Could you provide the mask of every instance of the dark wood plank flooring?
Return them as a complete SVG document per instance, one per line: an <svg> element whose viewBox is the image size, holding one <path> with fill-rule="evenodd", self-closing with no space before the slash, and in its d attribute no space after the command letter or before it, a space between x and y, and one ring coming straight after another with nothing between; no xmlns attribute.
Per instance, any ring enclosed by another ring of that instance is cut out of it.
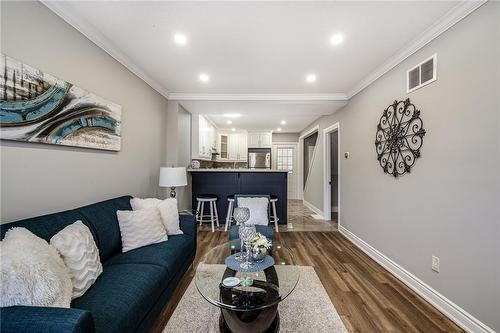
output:
<svg viewBox="0 0 500 333"><path fill-rule="evenodd" d="M339 233L334 232L281 232L276 234L276 240L292 250L298 265L313 266L331 300L349 332L377 333L410 332L465 332L380 266ZM169 302L165 307L151 331L153 333L160 333L170 317L193 277L194 272L191 268L186 274ZM208 249L228 240L228 233L200 231L198 235L198 251L193 267L195 267L200 259Z"/></svg>

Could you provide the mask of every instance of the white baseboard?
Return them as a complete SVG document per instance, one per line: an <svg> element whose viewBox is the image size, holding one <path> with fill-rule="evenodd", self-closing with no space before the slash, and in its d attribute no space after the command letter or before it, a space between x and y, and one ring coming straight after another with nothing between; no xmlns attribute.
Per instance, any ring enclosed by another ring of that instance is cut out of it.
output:
<svg viewBox="0 0 500 333"><path fill-rule="evenodd" d="M422 281L414 275L354 234L342 226L339 226L339 232L374 260L386 269L406 285L430 303L445 315L466 331L473 333L495 333L495 331L463 309Z"/></svg>
<svg viewBox="0 0 500 333"><path fill-rule="evenodd" d="M303 204L308 208L317 214L323 217L324 219L324 212L320 209L316 207L310 203L303 199Z"/></svg>

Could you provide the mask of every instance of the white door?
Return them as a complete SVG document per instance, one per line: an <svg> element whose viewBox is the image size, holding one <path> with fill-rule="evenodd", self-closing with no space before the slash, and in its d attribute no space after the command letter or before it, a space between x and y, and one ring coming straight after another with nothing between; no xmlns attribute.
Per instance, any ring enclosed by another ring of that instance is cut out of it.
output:
<svg viewBox="0 0 500 333"><path fill-rule="evenodd" d="M298 186L297 153L297 145L278 144L273 146L273 164L276 169L289 171L288 176L288 199L298 199Z"/></svg>

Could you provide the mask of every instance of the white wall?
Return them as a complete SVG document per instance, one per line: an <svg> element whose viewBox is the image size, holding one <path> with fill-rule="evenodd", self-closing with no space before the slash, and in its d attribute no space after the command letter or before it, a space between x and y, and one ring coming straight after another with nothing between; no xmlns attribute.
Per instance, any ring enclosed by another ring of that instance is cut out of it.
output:
<svg viewBox="0 0 500 333"><path fill-rule="evenodd" d="M1 223L68 209L122 195L154 196L158 194L158 178L159 168L166 156L165 133L167 101L150 87L39 2L9 2L1 1L1 52L121 105L122 109L122 146L120 152L114 152L38 144L1 141Z"/></svg>
<svg viewBox="0 0 500 333"><path fill-rule="evenodd" d="M323 129L339 121L341 153L349 151L352 157L340 160L340 224L493 329L500 331L500 156L500 2L489 2L484 5L354 97L343 109L312 124L321 126L318 150L304 195L304 199L323 210ZM376 128L383 110L396 99L401 100L408 97L421 111L424 127L427 131L421 151L422 157L417 160L411 173L397 179L384 173L378 163L374 145ZM438 58L438 81L410 94L405 93L406 70L435 53ZM441 271L438 275L430 269L432 254L441 258Z"/></svg>

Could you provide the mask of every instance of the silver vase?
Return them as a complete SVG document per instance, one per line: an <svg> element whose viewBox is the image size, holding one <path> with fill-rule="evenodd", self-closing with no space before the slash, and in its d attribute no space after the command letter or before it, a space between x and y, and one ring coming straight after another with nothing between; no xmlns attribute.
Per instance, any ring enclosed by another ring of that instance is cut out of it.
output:
<svg viewBox="0 0 500 333"><path fill-rule="evenodd" d="M252 247L252 259L257 262L262 262L267 254L267 248L263 247L256 247L258 248Z"/></svg>

